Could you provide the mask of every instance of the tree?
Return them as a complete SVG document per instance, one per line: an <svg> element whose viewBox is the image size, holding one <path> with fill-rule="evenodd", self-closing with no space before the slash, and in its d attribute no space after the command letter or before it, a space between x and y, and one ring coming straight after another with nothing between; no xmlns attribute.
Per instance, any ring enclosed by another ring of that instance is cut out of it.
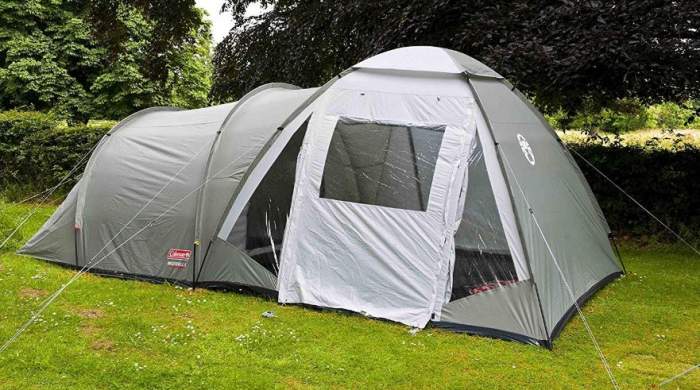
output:
<svg viewBox="0 0 700 390"><path fill-rule="evenodd" d="M89 19L94 27L94 34L100 43L107 48L109 59L115 60L126 51L133 49L127 45L128 39L134 35L133 27L125 13L135 15L147 22L150 29L150 34L143 37L143 62L141 66L144 76L163 85L167 84L173 57L177 57L182 49L187 48L198 42L200 37L192 33L199 30L205 23L202 11L195 6L195 0L82 0L85 4ZM210 34L208 28L200 32Z"/></svg>
<svg viewBox="0 0 700 390"><path fill-rule="evenodd" d="M183 108L196 108L203 107L209 104L209 93L211 89L213 72L211 57L212 52L211 39L211 25L208 21L189 31L195 41L176 53L171 62L174 65L170 67L168 79L170 83L172 105Z"/></svg>
<svg viewBox="0 0 700 390"><path fill-rule="evenodd" d="M515 83L520 89L533 96L542 108L576 108L585 101L603 104L617 98L635 96L647 101L682 100L697 96L700 89L700 35L700 3L693 0L618 0L614 1L476 0L383 0L368 2L333 0L262 0L271 10L259 16L245 17L245 9L253 0L227 0L226 7L233 12L237 26L216 49L214 59L215 72L212 96L216 101L239 97L257 84L281 80L304 86L316 86L347 67L369 56L394 48L412 45L443 46L464 52L486 63Z"/></svg>
<svg viewBox="0 0 700 390"><path fill-rule="evenodd" d="M191 27L176 50L172 48L154 48L153 38L161 33L158 22L150 21L134 6L120 4L117 9L115 22L121 26L116 30L121 38L121 43L118 48L111 48L113 59L96 79L91 89L95 96L95 103L101 112L109 118L121 118L144 107L170 105L186 108L202 107L208 104L207 96L211 85L211 62L210 58L211 42L210 24L204 21L202 10L195 10L201 23ZM167 57L164 67L149 68L155 64L151 57ZM164 50L164 52L154 52L154 50ZM156 39L159 43L161 38Z"/></svg>
<svg viewBox="0 0 700 390"><path fill-rule="evenodd" d="M90 26L81 19L76 17L70 6L62 7L59 2L21 1L7 0L0 3L0 67L0 104L4 107L15 107L54 111L82 121L92 113L92 108L88 87L95 72L99 71L103 50L95 46L90 35Z"/></svg>
<svg viewBox="0 0 700 390"><path fill-rule="evenodd" d="M155 105L176 105L186 107L199 107L208 103L205 97L211 84L210 58L210 26L192 0L165 1L159 0L143 1L111 0L71 0L31 1L6 0L0 3L0 109L18 108L49 111L71 121L84 122L91 117L118 119L143 108Z"/></svg>

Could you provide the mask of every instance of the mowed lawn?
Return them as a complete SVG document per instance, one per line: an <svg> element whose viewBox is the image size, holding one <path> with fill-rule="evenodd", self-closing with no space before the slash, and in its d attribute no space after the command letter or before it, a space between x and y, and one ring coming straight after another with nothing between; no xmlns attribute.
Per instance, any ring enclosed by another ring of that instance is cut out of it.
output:
<svg viewBox="0 0 700 390"><path fill-rule="evenodd" d="M233 293L224 293L85 275L67 289L23 335L0 356L0 388L270 388L344 387L513 388L605 388L611 386L579 317L572 320L562 333L553 350L428 328L412 336L407 326L345 314L318 311L294 306L279 306L274 301ZM583 309L620 385L626 388L655 387L659 382L700 362L700 259L684 249L623 246L622 252L629 274L604 288ZM4 250L0 252L0 342L9 338L46 296L70 278L74 271ZM662 388L700 388L700 369ZM44 207L22 231L27 239L51 213L52 207ZM19 218L28 208L0 204L0 211ZM262 312L273 310L277 317L264 319Z"/></svg>

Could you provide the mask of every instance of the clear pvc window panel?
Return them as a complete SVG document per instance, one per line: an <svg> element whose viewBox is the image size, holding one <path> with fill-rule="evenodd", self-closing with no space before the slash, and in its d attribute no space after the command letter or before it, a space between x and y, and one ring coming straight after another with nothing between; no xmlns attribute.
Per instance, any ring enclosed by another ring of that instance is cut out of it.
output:
<svg viewBox="0 0 700 390"><path fill-rule="evenodd" d="M487 291L516 282L518 280L513 259L510 253L484 160L481 145L477 139L477 144L470 157L468 168L468 183L461 223L455 236L456 257L453 272L453 283L451 300L457 299Z"/></svg>
<svg viewBox="0 0 700 390"><path fill-rule="evenodd" d="M436 163L445 130L445 126L426 127L370 122L362 122L341 118L337 123L333 133L326 159L320 193L321 198L402 209L426 211Z"/></svg>
<svg viewBox="0 0 700 390"><path fill-rule="evenodd" d="M276 276L278 274L280 257L285 229L290 209L294 187L297 158L307 129L308 120L294 134L259 184L228 237L228 241L244 251L249 256Z"/></svg>

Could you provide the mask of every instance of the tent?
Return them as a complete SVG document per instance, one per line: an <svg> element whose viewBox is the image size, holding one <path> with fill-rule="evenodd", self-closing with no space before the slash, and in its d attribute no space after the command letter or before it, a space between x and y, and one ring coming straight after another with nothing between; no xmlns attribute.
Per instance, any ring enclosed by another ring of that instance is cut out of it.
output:
<svg viewBox="0 0 700 390"><path fill-rule="evenodd" d="M407 47L386 52L362 61L316 89L301 89L283 83L258 87L237 102L196 110L154 108L135 113L109 131L94 151L81 178L61 206L19 253L104 274L162 280L213 288L243 288L275 296L278 302L346 310L422 328L429 325L550 347L576 307L623 271L609 241L610 229L580 169L547 122L510 83L492 69L461 53L436 47Z"/></svg>

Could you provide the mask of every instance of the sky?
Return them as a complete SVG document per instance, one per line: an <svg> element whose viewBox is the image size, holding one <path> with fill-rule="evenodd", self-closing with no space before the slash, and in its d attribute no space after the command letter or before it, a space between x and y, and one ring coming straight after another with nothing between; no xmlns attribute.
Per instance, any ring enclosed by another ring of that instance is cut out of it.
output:
<svg viewBox="0 0 700 390"><path fill-rule="evenodd" d="M206 10L212 23L212 29L213 43L217 44L223 40L233 26L233 21L229 12L225 13L221 13L219 12L225 0L196 0L196 4L197 6ZM257 15L263 12L264 9L257 3L252 3L246 11L246 15Z"/></svg>

